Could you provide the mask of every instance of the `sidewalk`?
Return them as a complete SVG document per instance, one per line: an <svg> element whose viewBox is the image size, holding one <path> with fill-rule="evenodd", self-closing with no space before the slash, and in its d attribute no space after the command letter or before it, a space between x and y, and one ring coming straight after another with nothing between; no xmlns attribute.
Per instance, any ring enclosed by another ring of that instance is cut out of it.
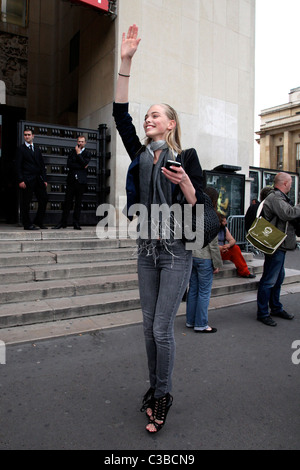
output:
<svg viewBox="0 0 300 470"><path fill-rule="evenodd" d="M174 402L165 428L157 435L148 435L145 430L146 418L139 411L142 396L148 388L146 361L142 328L141 324L103 330L98 332L7 347L7 364L0 366L1 413L0 450L34 449L97 449L107 451L119 450L188 451L211 449L300 449L300 427L299 408L300 366L292 363L293 342L300 339L300 317L299 313L300 293L283 297L285 308L296 315L293 321L278 320L277 328L270 328L256 321L256 303L210 311L209 323L219 329L215 335L198 335L185 328L184 317L177 317L176 324L177 357L175 367L173 390Z"/></svg>
<svg viewBox="0 0 300 470"><path fill-rule="evenodd" d="M2 341L7 345L19 344L73 335L85 334L117 327L121 327L138 324L142 322L142 314L140 310L131 310L123 312L117 312L106 314L89 316L36 324L0 329L0 341ZM213 297L212 296L209 308L210 313L216 309L223 308L225 301L228 306L239 305L242 310L243 305L256 300L257 291L249 289L248 291ZM293 269L299 271L300 261L300 250L287 254L286 268ZM282 297L287 295L300 293L300 282L284 285L282 289ZM186 304L182 303L177 316L185 316ZM236 283L240 283L240 279L236 277Z"/></svg>

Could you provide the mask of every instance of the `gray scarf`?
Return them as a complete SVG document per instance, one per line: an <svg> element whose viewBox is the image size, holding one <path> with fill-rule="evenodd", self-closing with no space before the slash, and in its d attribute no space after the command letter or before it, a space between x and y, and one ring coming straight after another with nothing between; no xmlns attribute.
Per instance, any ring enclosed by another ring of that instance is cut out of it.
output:
<svg viewBox="0 0 300 470"><path fill-rule="evenodd" d="M153 250L156 247L158 240L170 251L169 247L174 240L174 220L173 216L165 218L161 212L153 210L153 206L160 207L164 205L171 207L173 202L173 191L171 182L162 174L162 167L166 166L167 160L175 159L173 155L165 141L160 141L156 142L152 142L140 156L140 166L139 170L140 188L140 204L147 208L147 216L140 215L140 220L139 218L141 238L139 242L140 249L147 248L150 255ZM162 150L158 162L154 165L153 160L154 152L158 150Z"/></svg>

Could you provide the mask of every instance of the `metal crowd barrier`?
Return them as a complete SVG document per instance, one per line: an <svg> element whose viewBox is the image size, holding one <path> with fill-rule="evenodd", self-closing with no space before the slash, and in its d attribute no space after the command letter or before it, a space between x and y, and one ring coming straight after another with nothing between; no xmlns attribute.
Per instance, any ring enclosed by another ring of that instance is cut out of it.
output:
<svg viewBox="0 0 300 470"><path fill-rule="evenodd" d="M245 216L243 215L235 215L233 216L229 216L227 220L227 226L229 231L233 237L236 241L237 245L239 245L242 251L249 251L249 245L245 237L246 233L245 232Z"/></svg>
<svg viewBox="0 0 300 470"><path fill-rule="evenodd" d="M242 251L249 252L249 251L257 255L261 254L258 250L251 245L246 239L245 219L245 215L236 215L234 216L229 216L227 219L227 225L228 229L238 245L239 245Z"/></svg>

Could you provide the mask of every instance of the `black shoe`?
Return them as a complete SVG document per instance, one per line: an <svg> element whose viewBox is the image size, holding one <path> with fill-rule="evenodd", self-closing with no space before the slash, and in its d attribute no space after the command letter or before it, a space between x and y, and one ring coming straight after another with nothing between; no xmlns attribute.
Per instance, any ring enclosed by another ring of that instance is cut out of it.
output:
<svg viewBox="0 0 300 470"><path fill-rule="evenodd" d="M256 275L255 274L251 274L251 273L247 275L241 276L240 274L239 277L245 278L252 279L256 278Z"/></svg>
<svg viewBox="0 0 300 470"><path fill-rule="evenodd" d="M257 320L268 326L272 326L273 327L277 326L277 323L270 317L272 316L266 316L268 317L258 318L257 319Z"/></svg>
<svg viewBox="0 0 300 470"><path fill-rule="evenodd" d="M165 425L168 413L173 403L173 398L169 393L163 397L159 399L155 399L154 404L153 417L150 421L146 429L149 433L156 433L160 431ZM148 426L153 426L152 430L149 430Z"/></svg>
<svg viewBox="0 0 300 470"><path fill-rule="evenodd" d="M207 329L201 330L196 330L196 329L194 330L196 334L197 333L205 333L203 334L216 333L217 331L217 329L213 327L209 327L212 329L205 328Z"/></svg>
<svg viewBox="0 0 300 470"><path fill-rule="evenodd" d="M47 230L49 228L45 226L46 225L40 224L42 225L36 224L36 226L43 230Z"/></svg>
<svg viewBox="0 0 300 470"><path fill-rule="evenodd" d="M59 230L63 228L63 229L67 228L67 225L65 225L61 223L60 223L51 229L55 230Z"/></svg>
<svg viewBox="0 0 300 470"><path fill-rule="evenodd" d="M294 316L293 314L290 314L283 310L282 312L271 312L271 315L274 316L289 320L291 320L295 317Z"/></svg>
<svg viewBox="0 0 300 470"><path fill-rule="evenodd" d="M82 230L79 224L74 224L74 230Z"/></svg>
<svg viewBox="0 0 300 470"><path fill-rule="evenodd" d="M32 225L25 227L24 226L24 230L29 231L35 231L39 230L36 226L32 224Z"/></svg>

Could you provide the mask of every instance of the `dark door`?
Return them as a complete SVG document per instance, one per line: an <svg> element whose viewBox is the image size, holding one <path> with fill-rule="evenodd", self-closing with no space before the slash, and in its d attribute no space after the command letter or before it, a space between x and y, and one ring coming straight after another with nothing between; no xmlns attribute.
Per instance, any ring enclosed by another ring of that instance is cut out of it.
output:
<svg viewBox="0 0 300 470"><path fill-rule="evenodd" d="M18 187L16 179L14 163L16 150L18 139L18 122L25 118L26 111L22 108L17 108L4 105L0 105L0 222L10 224L16 223L18 219Z"/></svg>

